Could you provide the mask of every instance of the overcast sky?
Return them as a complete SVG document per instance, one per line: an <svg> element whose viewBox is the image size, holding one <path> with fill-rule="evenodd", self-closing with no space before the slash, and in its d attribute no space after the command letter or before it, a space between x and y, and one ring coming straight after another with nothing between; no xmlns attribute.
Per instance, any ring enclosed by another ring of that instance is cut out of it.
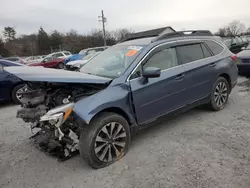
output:
<svg viewBox="0 0 250 188"><path fill-rule="evenodd" d="M215 32L219 27L224 26L232 20L239 20L244 23L246 27L250 27L250 0L175 0L128 0L124 1L118 0L0 0L1 9L0 14L0 31L5 26L14 26L18 34L26 34L34 32L41 26L48 32L56 29L62 32L66 32L73 28L81 33L87 33L93 28L101 29L101 25L98 21L98 17L103 9L104 13L107 18L107 22L106 26L108 30L114 30L120 28L130 28L135 31L139 31L163 26L172 26L175 30L188 29L209 29Z"/></svg>

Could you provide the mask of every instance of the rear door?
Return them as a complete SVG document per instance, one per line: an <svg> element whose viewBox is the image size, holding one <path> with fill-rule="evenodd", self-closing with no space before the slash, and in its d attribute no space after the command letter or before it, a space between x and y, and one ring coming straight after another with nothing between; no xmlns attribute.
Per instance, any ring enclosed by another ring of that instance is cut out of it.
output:
<svg viewBox="0 0 250 188"><path fill-rule="evenodd" d="M186 80L185 71L182 65L180 65L177 59L176 49L175 49L174 45L167 44L158 47L151 51L141 63L130 77L130 84L137 120L139 124L143 124L154 120L159 117L177 109L185 105L187 100L185 96L186 84ZM156 78L149 78L145 83L145 78L141 76L143 70L148 67L156 67L161 69L161 73L160 77Z"/></svg>
<svg viewBox="0 0 250 188"><path fill-rule="evenodd" d="M214 80L216 77L216 61L213 57L211 52L203 41L193 40L195 41L179 41L179 46L177 48L178 59L183 65L186 72L187 84L187 90L185 94L188 99L188 103L192 103L201 99L209 95L213 88Z"/></svg>

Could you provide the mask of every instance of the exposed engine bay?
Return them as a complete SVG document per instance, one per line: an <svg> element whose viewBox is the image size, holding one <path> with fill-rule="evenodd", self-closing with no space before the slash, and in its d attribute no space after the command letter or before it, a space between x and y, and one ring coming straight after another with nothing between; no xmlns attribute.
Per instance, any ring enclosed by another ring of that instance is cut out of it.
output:
<svg viewBox="0 0 250 188"><path fill-rule="evenodd" d="M78 154L78 142L82 128L75 123L75 119L73 111L74 103L83 98L92 95L105 88L108 85L100 84L83 84L61 83L28 82L22 91L17 92L22 96L20 100L22 108L17 113L17 117L22 119L27 123L31 123L31 130L36 130L36 133L31 136L31 137L39 148L48 153L57 157L61 160L65 160L77 154Z"/></svg>

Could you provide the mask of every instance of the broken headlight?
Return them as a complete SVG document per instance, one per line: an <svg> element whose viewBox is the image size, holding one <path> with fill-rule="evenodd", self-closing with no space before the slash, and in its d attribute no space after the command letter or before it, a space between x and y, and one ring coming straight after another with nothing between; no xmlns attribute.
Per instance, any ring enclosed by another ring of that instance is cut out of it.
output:
<svg viewBox="0 0 250 188"><path fill-rule="evenodd" d="M55 125L56 127L60 127L67 119L72 112L73 111L74 103L69 103L64 105L63 105L52 109L48 111L45 115L40 118L40 121L50 121L48 122L52 125Z"/></svg>

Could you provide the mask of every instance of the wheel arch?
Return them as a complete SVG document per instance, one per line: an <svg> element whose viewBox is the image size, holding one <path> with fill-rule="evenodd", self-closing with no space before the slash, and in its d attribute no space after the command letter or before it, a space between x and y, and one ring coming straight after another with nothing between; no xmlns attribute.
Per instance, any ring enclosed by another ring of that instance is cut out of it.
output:
<svg viewBox="0 0 250 188"><path fill-rule="evenodd" d="M97 117L106 112L110 112L115 113L121 116L126 120L127 120L127 121L130 126L132 125L132 121L128 114L122 109L118 107L110 107L106 108L102 110L97 113L91 118L90 122Z"/></svg>
<svg viewBox="0 0 250 188"><path fill-rule="evenodd" d="M19 85L26 84L24 82L20 81L18 82L13 83L12 87L10 89L10 96L11 98L11 94L14 88Z"/></svg>
<svg viewBox="0 0 250 188"><path fill-rule="evenodd" d="M219 77L221 77L225 78L228 82L230 89L230 93L232 89L232 86L231 79L229 75L230 74L224 73L220 74Z"/></svg>

